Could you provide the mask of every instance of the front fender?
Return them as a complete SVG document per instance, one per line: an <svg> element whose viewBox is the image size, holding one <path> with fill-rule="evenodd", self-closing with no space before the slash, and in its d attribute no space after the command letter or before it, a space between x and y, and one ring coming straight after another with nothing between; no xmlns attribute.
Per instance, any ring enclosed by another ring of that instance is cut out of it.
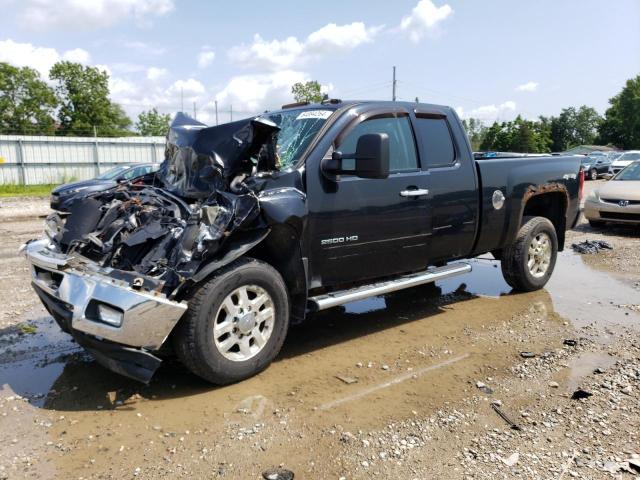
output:
<svg viewBox="0 0 640 480"><path fill-rule="evenodd" d="M226 248L226 253L221 257L210 261L200 267L199 269L191 278L192 283L198 283L202 281L217 270L225 266L243 255L264 240L269 234L271 230L269 227L261 230L240 235L236 239L230 240Z"/></svg>

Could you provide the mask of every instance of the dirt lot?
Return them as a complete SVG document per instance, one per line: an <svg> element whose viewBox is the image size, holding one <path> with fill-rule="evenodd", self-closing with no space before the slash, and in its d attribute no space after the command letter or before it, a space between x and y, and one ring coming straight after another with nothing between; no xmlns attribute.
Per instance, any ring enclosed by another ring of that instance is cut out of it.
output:
<svg viewBox="0 0 640 480"><path fill-rule="evenodd" d="M37 301L29 286L28 271L16 253L20 243L41 233L41 220L33 215L46 213L46 200L3 200L0 209L3 302L0 313L0 479L29 478L205 478L258 479L266 468L282 466L295 472L295 479L558 478L631 478L640 473L640 230L623 227L594 231L584 222L569 234L567 250L561 254L551 281L544 290L527 294L510 294L497 263L489 258L473 261L474 271L467 276L330 310L293 329L278 360L261 375L236 385L215 389L187 373L178 363L166 362L148 387L103 370L61 333ZM590 257L573 254L569 244L586 239L605 239L615 248Z"/></svg>

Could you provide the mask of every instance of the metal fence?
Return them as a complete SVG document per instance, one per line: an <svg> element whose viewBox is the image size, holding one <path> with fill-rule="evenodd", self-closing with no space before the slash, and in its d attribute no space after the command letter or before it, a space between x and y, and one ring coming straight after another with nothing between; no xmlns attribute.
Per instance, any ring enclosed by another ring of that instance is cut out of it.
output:
<svg viewBox="0 0 640 480"><path fill-rule="evenodd" d="M44 184L56 184L91 178L117 165L140 163L157 163L162 161L164 155L165 137L135 137L113 138L35 136L13 135L0 135L0 185L15 184L27 185Z"/></svg>

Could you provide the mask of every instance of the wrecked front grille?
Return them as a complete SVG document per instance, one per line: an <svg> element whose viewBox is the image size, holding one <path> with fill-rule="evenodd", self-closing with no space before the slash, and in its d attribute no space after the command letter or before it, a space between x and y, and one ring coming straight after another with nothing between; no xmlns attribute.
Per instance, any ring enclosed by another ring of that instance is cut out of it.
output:
<svg viewBox="0 0 640 480"><path fill-rule="evenodd" d="M245 191L236 193L216 191L205 200L188 203L154 186L120 186L111 190L78 200L72 206L66 221L54 214L47 219L48 234L59 251L70 256L77 253L103 267L109 267L121 272L132 272L131 285L138 281L149 284L148 278L156 279L156 285L144 285L145 289L166 293L192 276L200 266L223 248L228 237L255 219L258 213L258 200L253 192ZM42 271L43 280L55 289L60 280L52 272ZM141 274L137 280L134 274Z"/></svg>

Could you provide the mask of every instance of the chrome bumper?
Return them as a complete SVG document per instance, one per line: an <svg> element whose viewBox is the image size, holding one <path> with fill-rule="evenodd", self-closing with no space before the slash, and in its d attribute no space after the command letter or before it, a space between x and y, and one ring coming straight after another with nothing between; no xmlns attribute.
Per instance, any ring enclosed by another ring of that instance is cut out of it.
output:
<svg viewBox="0 0 640 480"><path fill-rule="evenodd" d="M53 251L50 247L50 242L46 239L27 243L20 249L30 264L33 286L41 297L43 292L50 302L56 302L56 309L69 319L71 329L124 345L152 350L158 350L188 307L185 303L179 303L167 299L163 294L134 289L126 282L109 276L111 269L103 268L87 259L73 263L74 258ZM106 304L123 312L121 325L117 327L101 322L95 312L97 303Z"/></svg>

